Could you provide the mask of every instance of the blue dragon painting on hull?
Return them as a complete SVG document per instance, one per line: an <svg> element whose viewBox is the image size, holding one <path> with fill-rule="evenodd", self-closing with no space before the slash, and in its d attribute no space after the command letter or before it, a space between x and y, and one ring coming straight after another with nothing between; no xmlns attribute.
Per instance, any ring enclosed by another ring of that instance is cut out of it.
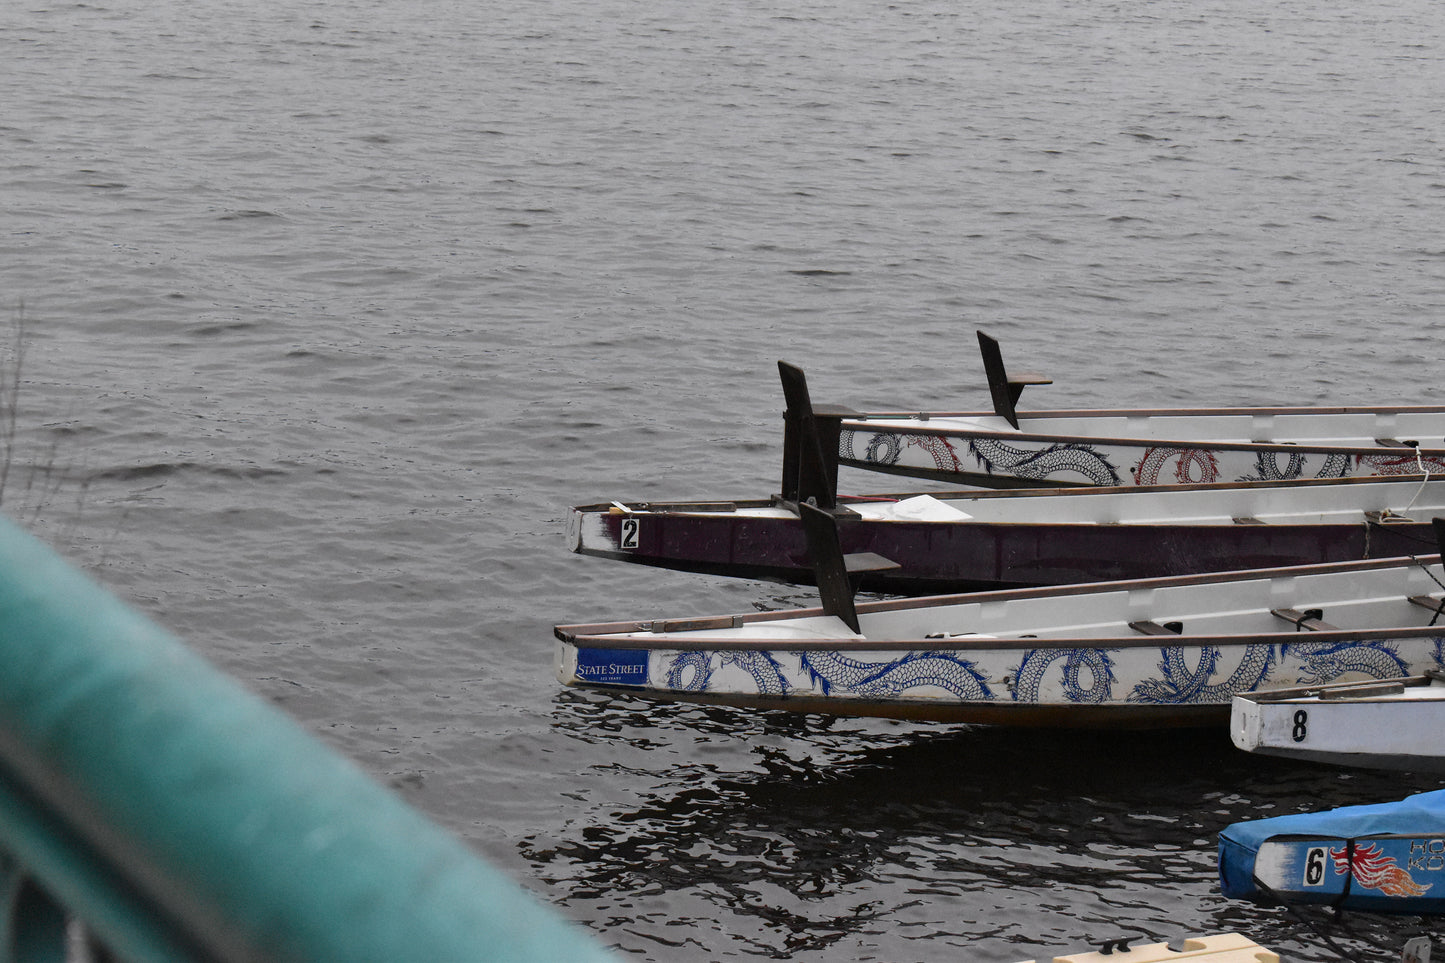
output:
<svg viewBox="0 0 1445 963"><path fill-rule="evenodd" d="M667 688L677 691L704 691L708 689L712 674L710 654L705 652L684 652L673 657L665 674Z"/></svg>
<svg viewBox="0 0 1445 963"><path fill-rule="evenodd" d="M1317 643L1288 643L1281 647L1285 653L1299 658L1303 664L1299 683L1306 685L1327 683L1347 673L1361 673L1377 679L1400 677L1409 673L1409 663L1400 657L1394 645L1376 641L1359 642Z"/></svg>
<svg viewBox="0 0 1445 963"><path fill-rule="evenodd" d="M1222 682L1210 684L1216 673L1222 652L1219 647L1210 645L1198 647L1198 660L1192 668L1187 664L1186 647L1178 646L1161 647L1160 678L1144 680L1137 684L1129 696L1128 701L1150 704L1216 704L1230 701L1234 695L1254 689L1264 681L1275 662L1272 646L1265 644L1246 645L1244 654L1234 672Z"/></svg>
<svg viewBox="0 0 1445 963"><path fill-rule="evenodd" d="M781 664L767 651L745 651L717 653L719 658L717 667L713 665L713 653L701 651L679 653L672 658L666 673L667 687L672 690L702 692L709 691L713 675L724 666L735 665L750 675L756 684L760 694L785 695L790 688L784 676Z"/></svg>
<svg viewBox="0 0 1445 963"><path fill-rule="evenodd" d="M1070 649L1032 649L1025 655L1014 675L1013 701L1029 703L1038 701L1041 684L1050 665L1063 658L1062 679L1065 696L1070 702L1095 704L1107 701L1112 697L1112 688L1115 678L1110 650L1087 648Z"/></svg>
<svg viewBox="0 0 1445 963"><path fill-rule="evenodd" d="M888 700L911 697L936 698L943 692L959 703L986 703L1009 699L1018 705L1056 702L1059 691L1067 704L1211 705L1226 704L1236 695L1268 685L1321 685L1346 676L1393 678L1420 671L1426 659L1445 669L1445 636L1430 639L1428 650L1402 654L1397 640L1312 641L1306 633L1299 642L1159 647L1155 674L1148 669L1152 649L1037 648L1026 651L1013 669L966 659L958 652L909 652L895 658L872 660L837 651L698 651L671 653L666 659L663 673L668 689L681 692L742 691L767 696L786 696L808 693ZM994 676L1008 687L1008 697L989 684ZM1117 692L1120 674L1126 678L1126 691ZM1119 652L1137 652L1125 659Z"/></svg>
<svg viewBox="0 0 1445 963"><path fill-rule="evenodd" d="M851 658L834 651L796 653L799 667L824 694L849 694L874 697L896 697L907 690L927 686L942 689L962 701L986 701L993 698L982 674L969 661L953 655L932 653L910 653L895 659L876 662ZM716 674L728 666L738 668L751 677L757 693L764 695L787 695L796 688L788 682L782 663L771 653L764 651L710 652L682 652L671 657L665 673L667 687L675 691L710 692Z"/></svg>
<svg viewBox="0 0 1445 963"><path fill-rule="evenodd" d="M826 695L841 690L867 696L895 696L910 688L928 686L944 689L962 701L990 700L992 696L983 676L977 672L973 663L953 655L930 653L909 653L897 659L881 662L870 662L849 658L837 652L802 652L799 656L801 666Z"/></svg>
<svg viewBox="0 0 1445 963"><path fill-rule="evenodd" d="M1198 657L1194 665L1189 665L1185 647L1166 647L1161 649L1160 678L1143 680L1136 685L1128 701L1150 704L1216 704L1228 702L1236 695L1259 688L1269 679L1270 674L1287 657L1300 663L1297 675L1287 684L1310 685L1326 683L1349 673L1358 673L1374 678L1398 677L1410 671L1409 661L1401 657L1392 643L1373 640L1367 641L1285 643L1277 648L1264 643L1247 645L1237 667L1226 679L1214 682L1223 652L1218 646L1203 646L1197 649ZM1436 640L1435 660L1439 663L1443 655L1440 640Z"/></svg>

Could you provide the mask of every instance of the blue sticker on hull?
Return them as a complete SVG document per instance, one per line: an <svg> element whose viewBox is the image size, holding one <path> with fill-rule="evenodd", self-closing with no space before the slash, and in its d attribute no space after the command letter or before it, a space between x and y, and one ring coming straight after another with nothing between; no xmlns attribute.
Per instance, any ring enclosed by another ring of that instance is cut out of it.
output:
<svg viewBox="0 0 1445 963"><path fill-rule="evenodd" d="M648 680L648 652L644 650L614 650L579 648L577 652L577 663L576 674L584 683L645 686Z"/></svg>

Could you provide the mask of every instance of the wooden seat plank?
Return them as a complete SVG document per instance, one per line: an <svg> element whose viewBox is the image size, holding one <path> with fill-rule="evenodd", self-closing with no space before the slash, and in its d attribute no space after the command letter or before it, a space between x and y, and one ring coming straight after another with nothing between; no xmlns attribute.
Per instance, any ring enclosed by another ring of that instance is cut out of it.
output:
<svg viewBox="0 0 1445 963"><path fill-rule="evenodd" d="M1290 622L1303 631L1339 631L1338 627L1324 621L1322 617L1322 611L1318 609L1301 610L1290 608L1271 609L1271 614Z"/></svg>
<svg viewBox="0 0 1445 963"><path fill-rule="evenodd" d="M1175 621L1162 624L1152 620L1129 621L1129 627L1143 634L1160 636L1165 635L1178 635L1182 633L1182 623Z"/></svg>

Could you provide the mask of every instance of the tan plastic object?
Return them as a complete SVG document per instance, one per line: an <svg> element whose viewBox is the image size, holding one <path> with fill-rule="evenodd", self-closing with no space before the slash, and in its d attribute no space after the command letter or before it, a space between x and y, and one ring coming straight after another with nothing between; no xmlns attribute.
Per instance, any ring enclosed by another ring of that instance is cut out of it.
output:
<svg viewBox="0 0 1445 963"><path fill-rule="evenodd" d="M1127 950L1113 949L1107 953L1096 951L1053 958L1052 963L1173 963L1178 960L1193 963L1279 963L1279 956L1239 934L1221 934L1213 936L1189 938L1185 943L1182 951L1171 950L1168 943L1157 943L1131 947ZM1044 961L1022 961L1022 963L1044 963Z"/></svg>

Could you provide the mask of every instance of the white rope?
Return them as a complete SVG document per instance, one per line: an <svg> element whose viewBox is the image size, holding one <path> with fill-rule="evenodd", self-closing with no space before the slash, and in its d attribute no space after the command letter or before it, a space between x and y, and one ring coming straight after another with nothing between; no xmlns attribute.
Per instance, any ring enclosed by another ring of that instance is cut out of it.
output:
<svg viewBox="0 0 1445 963"><path fill-rule="evenodd" d="M1418 444L1415 445L1414 451L1419 469L1424 477L1419 487L1410 501L1405 508L1403 514L1408 514L1426 485L1430 479L1430 474L1423 461Z"/></svg>

